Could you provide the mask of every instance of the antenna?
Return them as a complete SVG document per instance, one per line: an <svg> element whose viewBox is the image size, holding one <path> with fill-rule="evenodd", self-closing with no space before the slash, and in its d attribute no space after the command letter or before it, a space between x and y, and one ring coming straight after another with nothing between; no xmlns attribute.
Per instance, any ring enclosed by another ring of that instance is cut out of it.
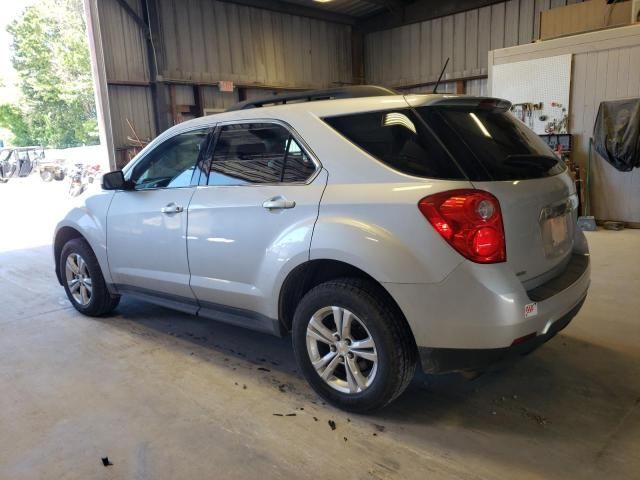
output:
<svg viewBox="0 0 640 480"><path fill-rule="evenodd" d="M432 93L435 94L437 93L437 89L441 81L446 69L450 59L450 57L449 56L446 60L446 61L438 79L435 85Z"/></svg>

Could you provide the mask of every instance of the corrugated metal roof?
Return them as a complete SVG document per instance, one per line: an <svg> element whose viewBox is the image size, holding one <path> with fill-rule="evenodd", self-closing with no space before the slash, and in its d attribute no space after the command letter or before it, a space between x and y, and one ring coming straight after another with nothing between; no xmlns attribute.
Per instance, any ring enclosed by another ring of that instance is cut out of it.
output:
<svg viewBox="0 0 640 480"><path fill-rule="evenodd" d="M285 0L289 3L293 3L316 9L358 17L362 17L383 11L385 7L374 2L362 0L333 0L326 2L319 2L311 0Z"/></svg>

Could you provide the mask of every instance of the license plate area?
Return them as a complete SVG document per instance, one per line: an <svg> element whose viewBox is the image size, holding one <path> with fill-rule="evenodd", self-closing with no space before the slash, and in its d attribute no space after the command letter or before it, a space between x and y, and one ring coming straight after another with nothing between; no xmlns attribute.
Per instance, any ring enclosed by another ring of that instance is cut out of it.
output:
<svg viewBox="0 0 640 480"><path fill-rule="evenodd" d="M573 217L572 213L571 202L563 202L563 203L547 207L541 211L540 223L544 252L546 258L555 258L565 255L570 249L572 245L572 238L573 234L572 221Z"/></svg>

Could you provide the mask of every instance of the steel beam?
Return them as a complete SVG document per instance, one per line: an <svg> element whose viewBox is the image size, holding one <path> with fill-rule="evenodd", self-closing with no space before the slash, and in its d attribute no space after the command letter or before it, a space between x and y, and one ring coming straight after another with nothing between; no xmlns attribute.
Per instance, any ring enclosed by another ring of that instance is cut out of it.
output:
<svg viewBox="0 0 640 480"><path fill-rule="evenodd" d="M130 5L126 0L115 0L125 12L134 20L147 36L149 35L148 29L146 23Z"/></svg>
<svg viewBox="0 0 640 480"><path fill-rule="evenodd" d="M289 3L285 1L277 0L220 0L230 3L283 13L293 15L306 17L336 23L351 25L355 24L357 19L352 16L336 13L326 10L308 7L297 3Z"/></svg>
<svg viewBox="0 0 640 480"><path fill-rule="evenodd" d="M453 1L431 0L419 0L413 3L410 3L399 9L388 12L384 12L370 16L357 22L355 28L366 33L380 30L384 30L458 13L483 7L500 2L500 0L461 0Z"/></svg>

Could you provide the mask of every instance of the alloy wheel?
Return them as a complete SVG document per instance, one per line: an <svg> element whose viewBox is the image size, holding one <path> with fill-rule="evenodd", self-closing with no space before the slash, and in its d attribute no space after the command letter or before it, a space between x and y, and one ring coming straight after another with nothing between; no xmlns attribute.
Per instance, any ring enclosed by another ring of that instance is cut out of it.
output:
<svg viewBox="0 0 640 480"><path fill-rule="evenodd" d="M312 364L320 378L332 388L343 393L352 394L360 393L368 388L374 380L378 369L378 357L375 343L370 333L362 321L352 312L345 308L336 306L330 306L319 309L310 319L307 327L306 336L307 352Z"/></svg>
<svg viewBox="0 0 640 480"><path fill-rule="evenodd" d="M65 266L65 272L67 284L70 292L74 300L81 306L87 306L91 300L93 286L91 277L85 260L78 253L71 253L67 258Z"/></svg>

